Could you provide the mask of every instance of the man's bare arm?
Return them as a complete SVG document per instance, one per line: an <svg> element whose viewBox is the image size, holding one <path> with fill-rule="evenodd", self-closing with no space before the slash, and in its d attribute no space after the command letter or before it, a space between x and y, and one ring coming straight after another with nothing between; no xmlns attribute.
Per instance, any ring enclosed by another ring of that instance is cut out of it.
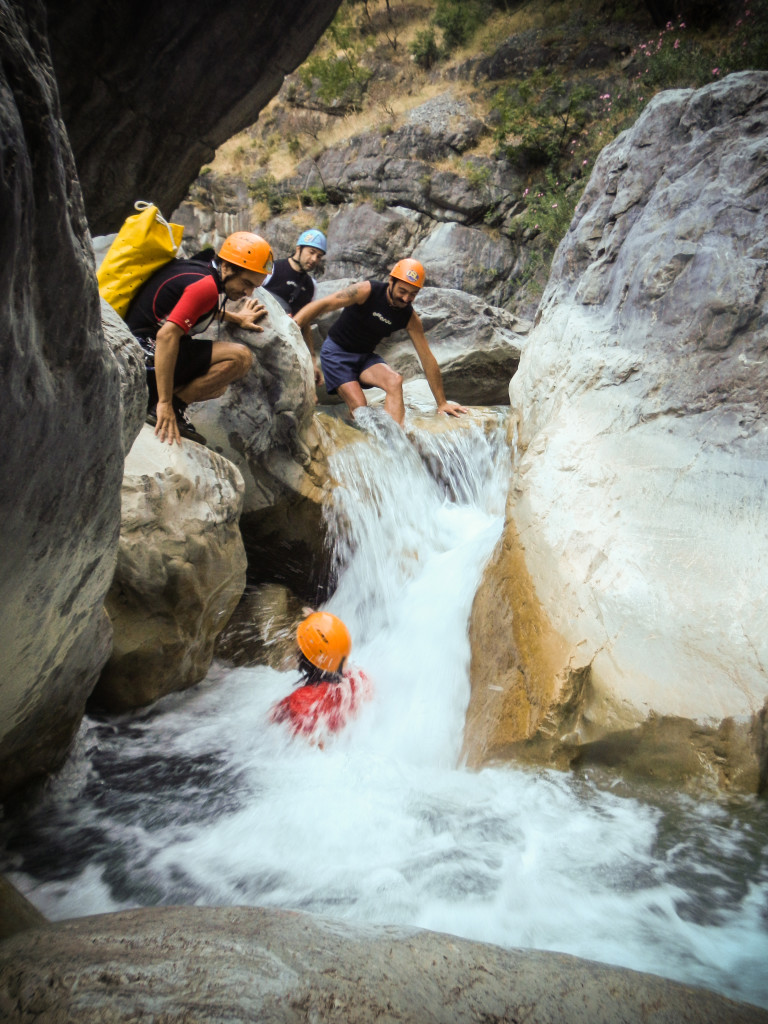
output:
<svg viewBox="0 0 768 1024"><path fill-rule="evenodd" d="M172 404L174 391L173 380L180 339L184 333L182 328L167 320L157 333L155 344L155 369L158 398L156 409L156 422L155 433L162 442L181 444L181 438Z"/></svg>
<svg viewBox="0 0 768 1024"><path fill-rule="evenodd" d="M413 312L406 328L418 355L428 383L436 402L438 413L443 412L454 416L468 412L468 408L446 400L440 369L436 359L430 348L420 319L417 314Z"/></svg>
<svg viewBox="0 0 768 1024"><path fill-rule="evenodd" d="M324 298L316 300L307 304L294 315L293 319L303 331L305 326L324 314L356 304L362 304L370 296L371 288L370 280L354 283Z"/></svg>

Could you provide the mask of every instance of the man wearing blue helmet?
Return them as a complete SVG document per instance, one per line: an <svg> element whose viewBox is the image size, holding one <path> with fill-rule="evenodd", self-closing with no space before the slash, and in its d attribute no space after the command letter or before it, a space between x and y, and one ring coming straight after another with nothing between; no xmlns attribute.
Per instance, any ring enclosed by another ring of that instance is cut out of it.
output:
<svg viewBox="0 0 768 1024"><path fill-rule="evenodd" d="M289 258L276 261L272 273L262 286L274 295L289 315L293 316L302 308L315 298L315 280L310 274L320 263L327 250L327 243L325 235L317 229L310 229L302 233L298 238L294 254ZM322 375L318 361L314 351L314 340L312 336L312 326L309 324L301 330L313 360L316 384L322 384Z"/></svg>

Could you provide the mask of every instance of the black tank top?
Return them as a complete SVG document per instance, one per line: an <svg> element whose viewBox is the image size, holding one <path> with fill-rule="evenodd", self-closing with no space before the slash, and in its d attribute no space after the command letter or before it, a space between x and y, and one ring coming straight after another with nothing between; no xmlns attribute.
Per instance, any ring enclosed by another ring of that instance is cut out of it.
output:
<svg viewBox="0 0 768 1024"><path fill-rule="evenodd" d="M125 321L132 333L138 337L155 338L161 324L165 318L177 304L186 288L201 278L212 275L216 283L220 296L224 291L220 276L216 268L209 262L192 259L174 259L154 273L140 289L132 301L126 314ZM214 307L210 314L212 321L218 308Z"/></svg>
<svg viewBox="0 0 768 1024"><path fill-rule="evenodd" d="M364 303L344 308L340 316L330 329L328 336L340 347L349 352L364 354L372 352L381 340L406 327L413 313L411 304L403 308L397 308L390 305L386 296L388 282L371 281L371 294Z"/></svg>
<svg viewBox="0 0 768 1024"><path fill-rule="evenodd" d="M285 301L288 305L291 313L294 314L313 299L315 285L311 275L304 271L294 271L288 259L275 261L271 277L264 286L268 290Z"/></svg>

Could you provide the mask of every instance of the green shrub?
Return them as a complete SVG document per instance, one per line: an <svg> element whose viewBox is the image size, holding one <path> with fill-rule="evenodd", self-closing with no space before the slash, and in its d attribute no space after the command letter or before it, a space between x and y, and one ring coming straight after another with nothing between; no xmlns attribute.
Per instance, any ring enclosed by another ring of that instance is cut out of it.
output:
<svg viewBox="0 0 768 1024"><path fill-rule="evenodd" d="M655 37L639 45L633 54L640 67L634 78L643 89L695 88L712 81L712 69L718 62L713 52L691 38L686 34L684 21L680 19L676 26L670 22Z"/></svg>
<svg viewBox="0 0 768 1024"><path fill-rule="evenodd" d="M480 191L488 185L491 175L491 168L486 165L480 165L476 164L471 161L466 161L463 166L463 170L466 178L471 188L476 191Z"/></svg>
<svg viewBox="0 0 768 1024"><path fill-rule="evenodd" d="M328 202L328 196L324 188L320 186L314 186L300 190L298 194L299 198L303 204L311 206L325 206Z"/></svg>
<svg viewBox="0 0 768 1024"><path fill-rule="evenodd" d="M744 10L736 20L734 36L721 61L726 72L750 69L761 70L768 70L768 0L756 0L751 3L744 2Z"/></svg>
<svg viewBox="0 0 768 1024"><path fill-rule="evenodd" d="M280 191L275 177L271 174L267 174L253 180L248 186L248 193L255 200L265 202L274 216L283 211L285 199Z"/></svg>
<svg viewBox="0 0 768 1024"><path fill-rule="evenodd" d="M329 104L343 104L354 109L359 109L366 84L372 73L359 64L359 33L353 21L351 7L342 3L328 30L327 35L334 51L328 58L313 54L299 69L299 75L306 88L312 89L317 82L317 93L320 100Z"/></svg>
<svg viewBox="0 0 768 1024"><path fill-rule="evenodd" d="M435 12L433 19L435 25L442 30L444 49L449 52L458 47L463 46L470 41L475 32L485 20L489 12L489 5L481 0L437 0Z"/></svg>
<svg viewBox="0 0 768 1024"><path fill-rule="evenodd" d="M354 58L344 55L326 58L310 57L301 68L299 74L306 87L311 89L315 81L318 83L317 93L322 102L331 103L345 102L355 107L359 106L365 85L370 77L370 72L360 66Z"/></svg>
<svg viewBox="0 0 768 1024"><path fill-rule="evenodd" d="M409 51L418 66L425 70L429 70L440 58L440 50L435 38L434 29L419 30L409 47Z"/></svg>
<svg viewBox="0 0 768 1024"><path fill-rule="evenodd" d="M577 183L570 180L561 182L550 170L545 177L545 183L525 190L524 198L528 205L522 217L522 225L531 232L540 236L548 252L552 254L569 227L574 211L583 190L583 183Z"/></svg>
<svg viewBox="0 0 768 1024"><path fill-rule="evenodd" d="M566 84L556 74L537 71L532 74L529 81L499 91L494 100L494 108L499 116L495 136L499 147L509 160L519 166L548 167L557 168L570 149L573 138L581 132L594 115L593 109L597 91L589 84Z"/></svg>

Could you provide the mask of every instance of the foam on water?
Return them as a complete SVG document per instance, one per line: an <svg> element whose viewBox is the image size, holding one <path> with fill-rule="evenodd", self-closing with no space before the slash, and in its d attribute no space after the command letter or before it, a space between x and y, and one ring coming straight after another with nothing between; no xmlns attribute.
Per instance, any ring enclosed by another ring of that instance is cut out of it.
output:
<svg viewBox="0 0 768 1024"><path fill-rule="evenodd" d="M349 624L354 640L353 660L373 678L376 694L346 730L318 749L268 721L269 710L295 683L295 676L261 667L235 669L216 663L204 683L131 717L86 720L68 765L35 808L3 825L3 867L44 913L57 919L140 905L181 903L258 905L299 909L355 921L417 925L498 944L556 950L670 976L768 1006L768 841L762 804L752 800L719 805L671 795L662 800L620 797L573 775L508 767L469 772L458 763L469 684L468 618L482 570L501 532L507 461L502 431L471 429L409 439L373 413L368 419L372 442L348 446L335 457L332 473L339 482L331 515L339 584L328 606Z"/></svg>

